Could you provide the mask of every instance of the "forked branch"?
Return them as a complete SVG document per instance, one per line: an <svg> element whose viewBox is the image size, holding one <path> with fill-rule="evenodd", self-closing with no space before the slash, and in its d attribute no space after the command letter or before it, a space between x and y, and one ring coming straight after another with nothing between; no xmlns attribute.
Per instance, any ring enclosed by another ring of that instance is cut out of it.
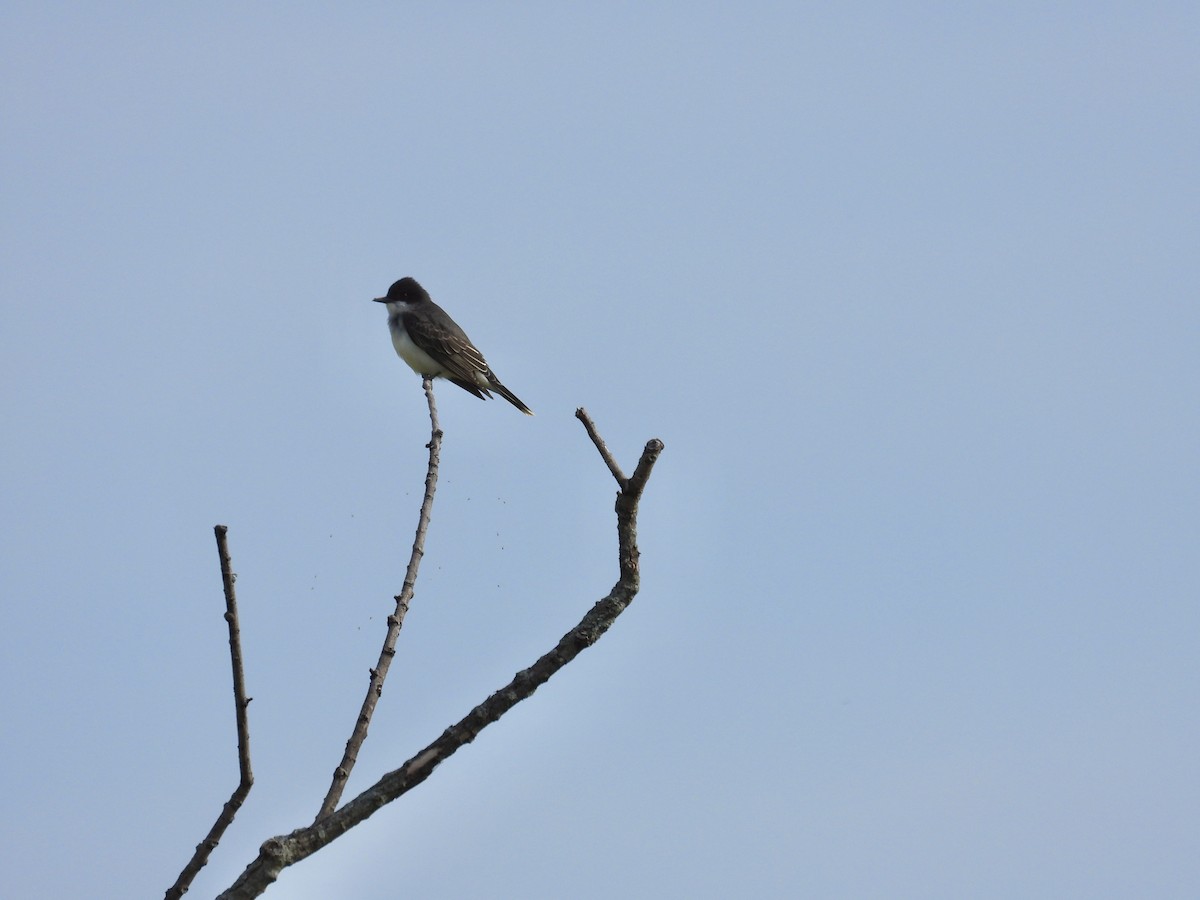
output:
<svg viewBox="0 0 1200 900"><path fill-rule="evenodd" d="M631 477L624 478L583 409L576 411L620 487L616 501L619 577L611 591L591 608L577 625L560 639L556 646L469 712L466 716L397 769L384 775L378 782L340 808L319 819L313 825L265 841L257 857L219 900L245 900L258 896L277 879L283 869L306 858L429 777L437 765L471 741L486 727L528 696L586 648L595 643L629 605L638 591L640 580L636 530L639 501L653 467L665 445L655 438L647 443Z"/></svg>

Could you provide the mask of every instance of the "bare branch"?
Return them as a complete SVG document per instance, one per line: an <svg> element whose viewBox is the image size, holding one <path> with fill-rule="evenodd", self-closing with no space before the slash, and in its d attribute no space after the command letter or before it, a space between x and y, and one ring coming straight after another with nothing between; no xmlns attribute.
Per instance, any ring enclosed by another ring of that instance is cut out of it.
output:
<svg viewBox="0 0 1200 900"><path fill-rule="evenodd" d="M341 761L334 771L332 782L314 821L319 822L331 814L339 802L362 745L366 739L370 721L382 691L390 664L395 654L395 648L413 593L426 538L437 481L440 449L443 433L439 425L431 378L426 376L423 381L431 423L431 440L427 445L429 456L424 496L419 515L414 541L401 592L395 596L395 610L387 619L388 628L380 655L375 667L371 669L368 689Z"/></svg>
<svg viewBox="0 0 1200 900"><path fill-rule="evenodd" d="M486 727L528 696L576 656L599 639L634 599L640 584L636 538L636 523L639 501L652 468L665 446L656 438L647 443L632 477L621 487L616 504L619 546L619 578L609 594L596 603L575 628L566 633L555 647L514 678L405 763L339 809L310 826L265 841L258 856L218 900L248 900L259 895L278 878L283 869L306 858L430 776L436 766L472 740ZM603 457L608 456L602 441L592 437ZM588 428L585 411L580 417Z"/></svg>
<svg viewBox="0 0 1200 900"><path fill-rule="evenodd" d="M580 407L576 411L576 416L583 424L589 436L597 448L603 460L618 483L623 489L627 480L605 443L598 433L592 420L584 408Z"/></svg>
<svg viewBox="0 0 1200 900"><path fill-rule="evenodd" d="M165 893L166 900L177 900L186 893L195 877L204 866L243 803L253 784L250 755L247 707L251 699L246 696L238 614L234 584L237 576L233 573L227 541L227 526L217 525L214 529L219 556L226 606L224 617L228 625L236 719L240 781L208 834L196 848L194 855L182 871L174 885Z"/></svg>

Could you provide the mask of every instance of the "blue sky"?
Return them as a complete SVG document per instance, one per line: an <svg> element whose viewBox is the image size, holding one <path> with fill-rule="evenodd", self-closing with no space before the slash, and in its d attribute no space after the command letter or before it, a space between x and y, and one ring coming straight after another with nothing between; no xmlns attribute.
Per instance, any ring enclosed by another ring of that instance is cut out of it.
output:
<svg viewBox="0 0 1200 900"><path fill-rule="evenodd" d="M213 524L228 524L242 610L256 788L191 895L215 895L251 860L261 840L312 820L349 732L403 572L423 481L427 421L418 379L393 354L377 297L400 275L415 275L465 328L536 418L441 384L442 476L415 603L348 797L404 760L555 642L616 579L611 479L572 413L584 405L627 468L651 436L667 444L642 505L643 592L610 634L407 797L279 880L268 897L358 897L1193 897L1200 882L1199 659L1200 255L1200 16L1192 4L432 4L135 6L9 3L0 14L4 441L0 743L8 802L0 892L9 897L153 896L168 886L236 783L236 752Z"/></svg>

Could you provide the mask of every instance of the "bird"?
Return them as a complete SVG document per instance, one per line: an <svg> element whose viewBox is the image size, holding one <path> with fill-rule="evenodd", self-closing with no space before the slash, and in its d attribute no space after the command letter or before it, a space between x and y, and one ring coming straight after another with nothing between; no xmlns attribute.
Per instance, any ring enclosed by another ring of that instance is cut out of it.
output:
<svg viewBox="0 0 1200 900"><path fill-rule="evenodd" d="M387 305L389 330L396 353L418 374L427 377L442 377L482 399L489 399L493 390L527 415L534 415L533 411L499 381L480 352L457 323L432 300L428 292L412 277L403 277L391 285L385 296L373 300Z"/></svg>

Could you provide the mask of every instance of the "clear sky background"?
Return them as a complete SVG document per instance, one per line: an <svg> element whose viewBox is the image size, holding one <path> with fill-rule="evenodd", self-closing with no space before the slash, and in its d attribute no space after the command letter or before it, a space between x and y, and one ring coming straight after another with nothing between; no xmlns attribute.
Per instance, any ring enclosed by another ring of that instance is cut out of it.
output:
<svg viewBox="0 0 1200 900"><path fill-rule="evenodd" d="M643 591L611 633L399 803L283 876L267 895L281 900L500 897L1195 897L1200 889L1200 176L1200 13L1194 3L926 4L8 4L0 14L3 493L0 892L4 897L155 897L170 884L238 780L229 668L213 524L228 524L242 610L256 787L190 897L226 888L266 839L312 820L353 722L407 559L425 470L427 418L418 378L393 355L378 297L400 275L415 275L459 321L536 418L441 383L442 475L420 583L349 797L398 765L552 645L616 579L612 480L572 413L584 405L626 467L653 436L667 445L642 504Z"/></svg>

